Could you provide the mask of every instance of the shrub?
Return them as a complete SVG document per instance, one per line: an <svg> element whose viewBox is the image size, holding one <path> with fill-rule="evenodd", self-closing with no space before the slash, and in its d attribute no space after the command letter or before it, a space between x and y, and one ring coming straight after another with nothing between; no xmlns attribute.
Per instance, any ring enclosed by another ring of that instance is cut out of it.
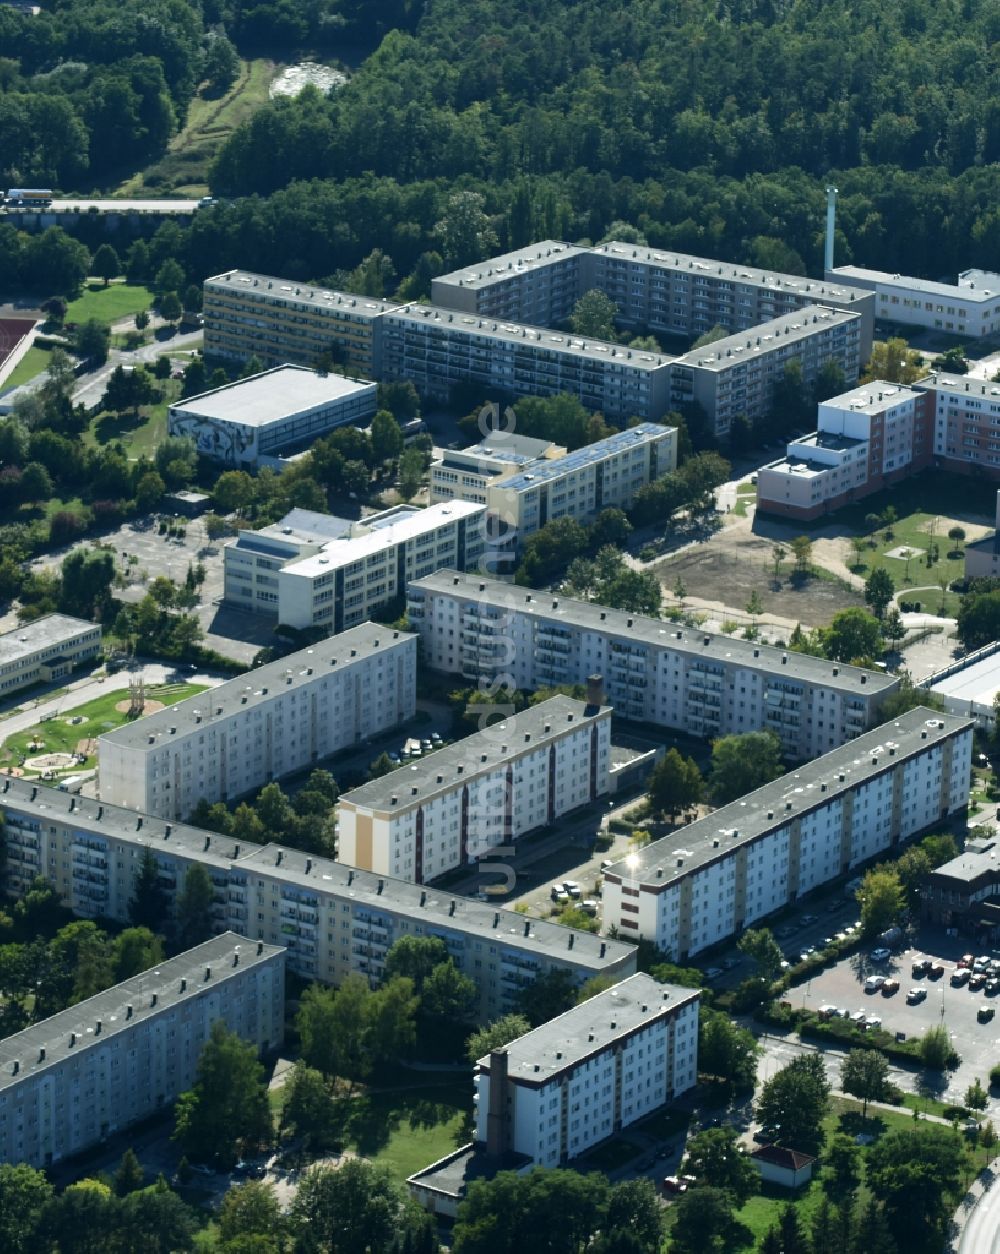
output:
<svg viewBox="0 0 1000 1254"><path fill-rule="evenodd" d="M989 1076L989 1082L991 1087L996 1088L1000 1088L1000 1064L996 1064L990 1069Z"/></svg>

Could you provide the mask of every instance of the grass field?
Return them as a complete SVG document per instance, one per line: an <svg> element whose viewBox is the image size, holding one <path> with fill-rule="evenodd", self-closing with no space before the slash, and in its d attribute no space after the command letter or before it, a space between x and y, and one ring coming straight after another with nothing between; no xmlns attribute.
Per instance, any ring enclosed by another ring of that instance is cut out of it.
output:
<svg viewBox="0 0 1000 1254"><path fill-rule="evenodd" d="M101 280L90 281L82 295L68 305L65 321L80 323L94 318L107 325L132 316L138 312L149 308L153 300L153 294L146 286L112 282L106 289Z"/></svg>
<svg viewBox="0 0 1000 1254"><path fill-rule="evenodd" d="M140 407L138 416L130 412L123 414L105 412L95 418L82 438L86 443L100 445L121 441L127 457L134 459L144 456L152 458L158 445L167 437L167 412L170 405L177 397L180 391L179 380L157 381L157 387L163 390L163 399L153 405Z"/></svg>
<svg viewBox="0 0 1000 1254"><path fill-rule="evenodd" d="M388 1168L400 1183L420 1168L428 1166L471 1139L467 1125L471 1104L471 1090L466 1084L451 1084L422 1088L416 1085L405 1092L377 1094L356 1100L357 1109L350 1120L347 1141L361 1155Z"/></svg>
<svg viewBox="0 0 1000 1254"><path fill-rule="evenodd" d="M199 96L192 99L184 126L172 140L166 155L153 165L123 182L117 190L124 195L175 192L194 197L206 194L209 168L216 154L233 130L267 102L269 85L280 67L267 58L241 63L240 75L233 87L220 99L208 99Z"/></svg>
<svg viewBox="0 0 1000 1254"><path fill-rule="evenodd" d="M98 736L126 722L126 715L114 707L128 697L127 689L115 689L91 701L75 707L68 705L55 717L39 723L26 731L11 735L0 750L0 759L8 761L16 757L28 757L44 752L74 753L81 739ZM177 684L146 688L147 699L170 705L205 690L205 685L187 684ZM35 741L44 742L44 749L32 749L28 746ZM78 718L83 721L77 722L69 721Z"/></svg>
<svg viewBox="0 0 1000 1254"><path fill-rule="evenodd" d="M31 380L48 367L49 351L32 346L28 350L3 385L4 390L18 386Z"/></svg>

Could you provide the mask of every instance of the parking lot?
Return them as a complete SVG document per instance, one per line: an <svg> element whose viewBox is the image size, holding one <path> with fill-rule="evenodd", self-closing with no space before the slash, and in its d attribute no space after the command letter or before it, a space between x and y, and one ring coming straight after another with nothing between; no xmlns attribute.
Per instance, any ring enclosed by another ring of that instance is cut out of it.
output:
<svg viewBox="0 0 1000 1254"><path fill-rule="evenodd" d="M930 1027L943 1023L963 1061L957 1071L946 1074L947 1098L960 1101L966 1088L978 1076L986 1085L989 1069L1000 1060L1000 995L987 996L984 989L970 990L968 986L954 987L951 978L963 954L971 951L968 942L950 938L935 929L918 935L918 945L892 954L887 961L873 962L870 950L860 951L787 993L792 1006L818 1012L822 1005L881 1017L884 1030L910 1038L922 1036ZM873 974L898 979L900 990L886 997L881 991L865 992L865 981ZM927 957L939 960L944 972L937 977L912 974L914 961ZM987 1022L978 1021L979 1008L987 1005L998 1011ZM924 999L911 1005L906 1000L910 989L925 989Z"/></svg>

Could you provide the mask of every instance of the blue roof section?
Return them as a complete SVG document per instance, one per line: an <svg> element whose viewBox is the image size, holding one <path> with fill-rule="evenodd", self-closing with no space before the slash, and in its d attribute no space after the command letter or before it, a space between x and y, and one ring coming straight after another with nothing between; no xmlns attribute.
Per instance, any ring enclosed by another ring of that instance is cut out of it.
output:
<svg viewBox="0 0 1000 1254"><path fill-rule="evenodd" d="M641 445L653 438L662 436L672 429L662 425L651 423L641 423L636 426L574 451L554 461L540 461L532 465L528 471L505 480L501 487L518 491L556 479L602 460L607 457Z"/></svg>

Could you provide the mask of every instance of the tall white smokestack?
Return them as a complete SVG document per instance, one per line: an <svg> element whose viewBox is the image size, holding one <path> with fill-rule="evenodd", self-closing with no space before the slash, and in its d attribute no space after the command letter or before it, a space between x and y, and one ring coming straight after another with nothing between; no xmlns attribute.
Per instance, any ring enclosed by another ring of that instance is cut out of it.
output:
<svg viewBox="0 0 1000 1254"><path fill-rule="evenodd" d="M827 208L824 273L826 277L834 267L836 204L838 193L838 188L829 185L826 189L827 195Z"/></svg>

